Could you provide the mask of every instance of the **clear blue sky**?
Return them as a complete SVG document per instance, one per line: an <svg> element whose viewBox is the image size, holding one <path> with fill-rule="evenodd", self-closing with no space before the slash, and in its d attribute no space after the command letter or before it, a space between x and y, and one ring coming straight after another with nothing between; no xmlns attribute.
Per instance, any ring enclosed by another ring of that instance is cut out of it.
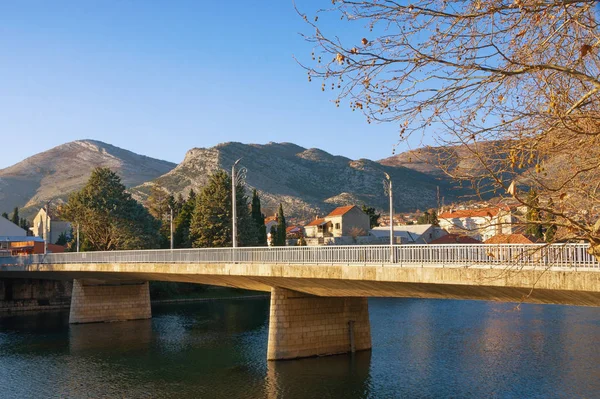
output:
<svg viewBox="0 0 600 399"><path fill-rule="evenodd" d="M87 138L99 140L149 156L180 163L189 148L208 147L226 141L257 143L288 141L307 147L318 147L333 153L350 157L378 159L390 156L397 137L397 127L391 124L368 125L362 115L342 105L339 109L332 103L334 92L321 92L319 82L308 83L305 71L294 61L293 56L309 61L312 47L299 36L299 32L310 33L309 28L296 13L291 0L208 2L195 0L185 1L18 0L0 2L0 119L1 125L0 168L7 167L29 156L69 141ZM298 7L311 13L331 2L297 0Z"/></svg>

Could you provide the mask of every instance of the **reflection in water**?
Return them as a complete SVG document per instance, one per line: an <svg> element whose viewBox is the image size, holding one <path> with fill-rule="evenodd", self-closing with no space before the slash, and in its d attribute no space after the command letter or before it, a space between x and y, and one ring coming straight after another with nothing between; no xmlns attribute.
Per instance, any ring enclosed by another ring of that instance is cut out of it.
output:
<svg viewBox="0 0 600 399"><path fill-rule="evenodd" d="M302 359L290 361L267 362L267 377L265 383L269 399L282 398L366 398L370 396L369 379L371 351L361 351L351 355L331 356L327 357Z"/></svg>
<svg viewBox="0 0 600 399"><path fill-rule="evenodd" d="M266 362L268 314L269 299L155 306L153 320L69 326L67 312L44 313L0 318L0 381L13 398L47 397L132 398L398 398L497 398L595 397L600 390L598 368L600 361L600 309L591 308L524 304L518 312L513 305L485 302L406 299L378 299L370 301L373 350L349 355L278 362Z"/></svg>

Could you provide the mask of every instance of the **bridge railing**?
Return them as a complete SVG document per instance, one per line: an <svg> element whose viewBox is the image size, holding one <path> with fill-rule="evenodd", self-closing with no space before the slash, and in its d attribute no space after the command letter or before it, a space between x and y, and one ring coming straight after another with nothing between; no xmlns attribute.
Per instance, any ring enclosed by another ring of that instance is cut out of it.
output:
<svg viewBox="0 0 600 399"><path fill-rule="evenodd" d="M555 244L551 245L539 244L449 244L445 245L396 245L392 247L387 245L326 246L216 248L165 250L147 250L69 253L8 257L0 257L0 265L19 265L85 263L260 263L303 264L392 264L396 266L437 266L460 267L464 266L501 267L548 267L581 268L600 270L600 264L597 259L588 253L588 244Z"/></svg>

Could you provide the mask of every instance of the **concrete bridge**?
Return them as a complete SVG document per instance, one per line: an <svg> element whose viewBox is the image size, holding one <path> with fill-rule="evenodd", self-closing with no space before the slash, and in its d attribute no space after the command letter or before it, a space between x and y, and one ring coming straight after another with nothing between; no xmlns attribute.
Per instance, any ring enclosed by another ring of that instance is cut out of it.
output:
<svg viewBox="0 0 600 399"><path fill-rule="evenodd" d="M72 253L0 258L0 278L70 279L74 282L70 315L70 323L83 323L151 318L148 280L188 282L271 292L268 359L273 360L340 353L371 348L367 297L401 297L471 299L501 301L600 306L600 263L587 252L587 244L523 245L455 245L358 246L222 248Z"/></svg>

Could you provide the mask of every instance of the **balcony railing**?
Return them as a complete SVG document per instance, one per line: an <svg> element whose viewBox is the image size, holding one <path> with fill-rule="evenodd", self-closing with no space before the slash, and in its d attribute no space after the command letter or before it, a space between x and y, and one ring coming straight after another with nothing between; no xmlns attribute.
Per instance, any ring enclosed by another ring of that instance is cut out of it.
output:
<svg viewBox="0 0 600 399"><path fill-rule="evenodd" d="M551 245L537 244L501 244L497 245L477 244L450 244L446 245L365 245L342 246L262 247L185 249L169 250L146 250L68 253L9 257L0 257L0 266L19 265L94 263L156 263L179 264L202 263L248 263L291 264L372 264L415 267L421 266L444 267L523 267L546 268L590 269L600 271L600 264L597 259L588 253L588 244L555 244Z"/></svg>

